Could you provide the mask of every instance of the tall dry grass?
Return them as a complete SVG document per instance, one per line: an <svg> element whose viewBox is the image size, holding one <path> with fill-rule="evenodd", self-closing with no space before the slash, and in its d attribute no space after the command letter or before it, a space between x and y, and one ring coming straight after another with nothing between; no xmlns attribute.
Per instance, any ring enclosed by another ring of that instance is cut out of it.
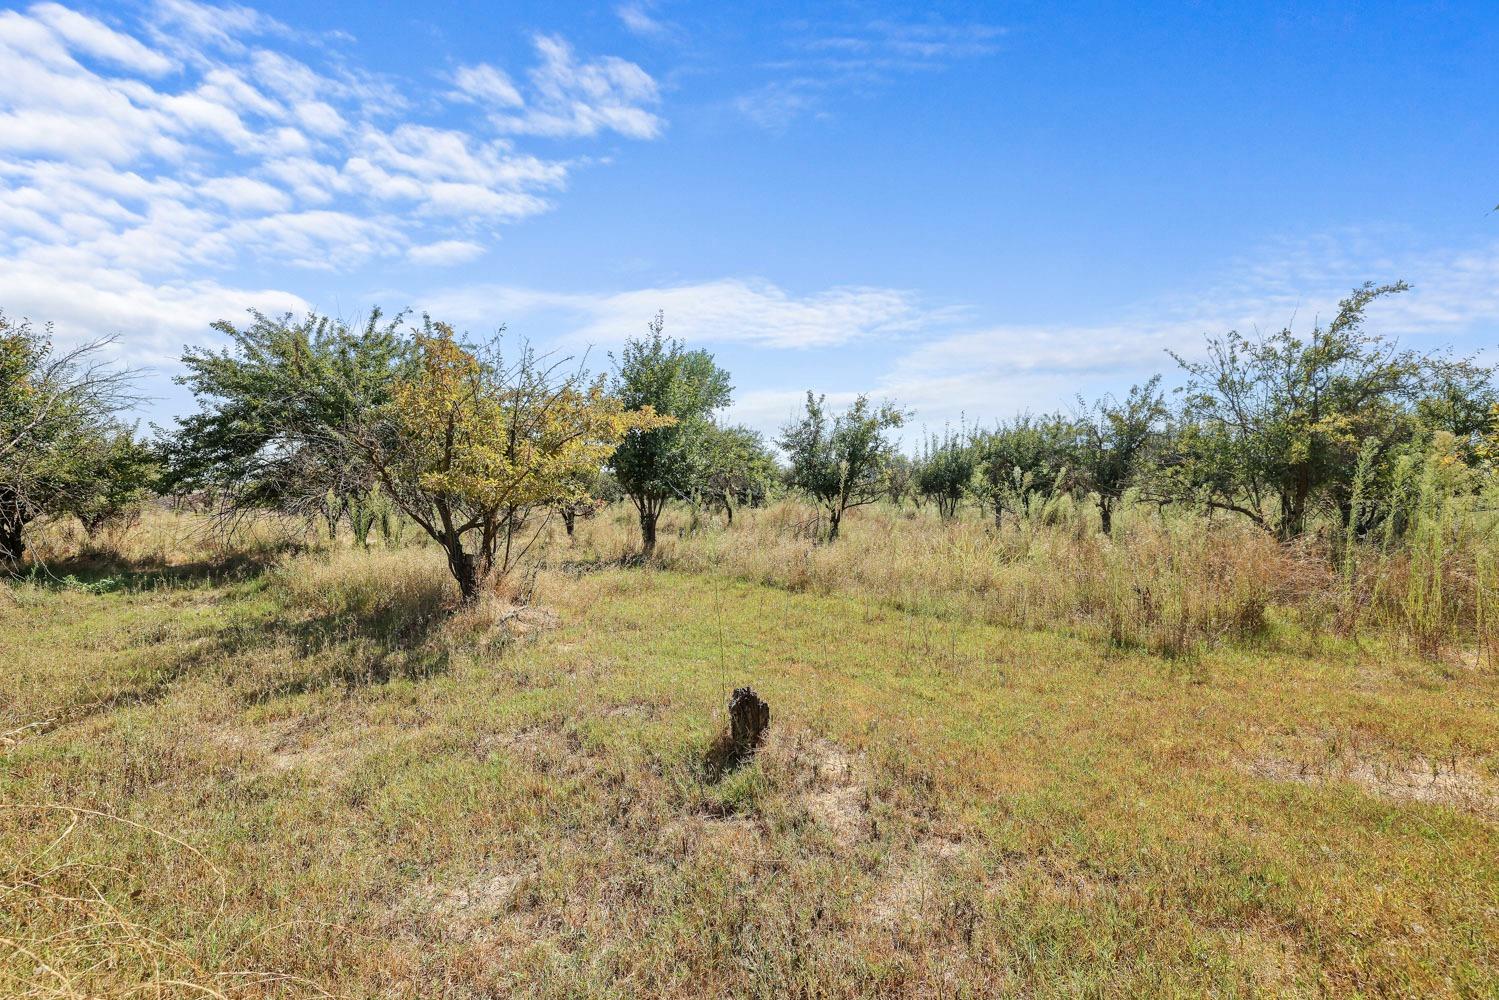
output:
<svg viewBox="0 0 1499 1000"><path fill-rule="evenodd" d="M743 513L730 528L709 526L680 512L667 521L656 554L664 568L722 573L795 591L854 593L904 610L962 616L1022 628L1060 628L1168 656L1190 655L1221 644L1263 641L1280 627L1311 642L1337 633L1350 639L1394 642L1423 657L1493 658L1499 651L1499 548L1477 497L1417 484L1405 527L1396 537L1373 536L1344 545L1322 533L1287 545L1239 518L1135 505L1120 514L1112 537L1101 535L1091 509L1064 501L1044 519L995 525L974 515L946 522L922 512L871 506L854 513L846 537L831 545L819 541L814 510L791 500ZM638 550L638 535L626 511L584 525L570 551L573 559L625 560Z"/></svg>

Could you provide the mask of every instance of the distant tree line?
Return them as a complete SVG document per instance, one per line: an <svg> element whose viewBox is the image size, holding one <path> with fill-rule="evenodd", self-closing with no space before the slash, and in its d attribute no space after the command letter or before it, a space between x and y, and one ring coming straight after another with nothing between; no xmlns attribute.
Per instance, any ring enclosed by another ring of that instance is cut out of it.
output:
<svg viewBox="0 0 1499 1000"><path fill-rule="evenodd" d="M926 435L912 454L901 453L895 436L910 414L860 395L840 411L812 391L770 447L754 430L721 419L732 399L731 379L710 354L667 336L660 313L598 376L497 336L472 342L441 322L374 313L358 326L320 315L272 317L253 312L249 324L217 323L224 348L185 350L179 380L198 407L147 442L119 418L133 402L133 373L101 362L105 341L59 353L50 332L0 317L0 560L16 567L24 559L24 529L39 517L73 515L90 532L129 521L149 494L201 497L224 518L271 510L349 528L360 545L395 520L412 524L438 544L466 601L505 580L555 514L568 530L609 502L627 500L638 521L644 558L655 552L662 513L673 505L725 517L784 492L804 496L821 510L826 541L837 540L849 510L875 502L930 504L942 520L973 507L996 526L1036 521L1064 497L1095 505L1105 535L1130 495L1144 503L1229 512L1289 541L1323 518L1355 537L1377 524L1398 524L1402 477L1438 444L1458 462L1486 469L1492 458L1496 405L1494 370L1468 358L1407 350L1365 328L1370 304L1406 289L1399 284L1355 288L1328 324L1252 337L1235 332L1207 337L1201 355L1175 357L1183 388L1169 399L1160 377L1070 410Z"/></svg>

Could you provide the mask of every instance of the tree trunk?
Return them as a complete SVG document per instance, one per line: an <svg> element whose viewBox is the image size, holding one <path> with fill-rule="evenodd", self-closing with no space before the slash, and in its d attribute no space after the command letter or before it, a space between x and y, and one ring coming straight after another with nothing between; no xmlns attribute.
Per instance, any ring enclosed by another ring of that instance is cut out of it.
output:
<svg viewBox="0 0 1499 1000"><path fill-rule="evenodd" d="M835 542L838 538L841 519L843 511L837 508L833 508L829 510L830 518L830 524L828 538L829 543Z"/></svg>
<svg viewBox="0 0 1499 1000"><path fill-rule="evenodd" d="M462 550L461 543L457 546L449 548L448 556L450 569L459 585L463 604L470 604L477 600L480 593L480 577L474 556Z"/></svg>
<svg viewBox="0 0 1499 1000"><path fill-rule="evenodd" d="M25 549L23 538L24 521L7 517L0 517L0 566L9 565L19 565L24 555Z"/></svg>
<svg viewBox="0 0 1499 1000"><path fill-rule="evenodd" d="M731 498L731 494L727 491L724 492L723 501L726 513L728 526L732 526L734 515L734 511Z"/></svg>
<svg viewBox="0 0 1499 1000"><path fill-rule="evenodd" d="M649 504L640 508L640 523L642 535L642 554L644 558L649 559L653 556L657 539L657 523L659 515L659 510L655 509Z"/></svg>
<svg viewBox="0 0 1499 1000"><path fill-rule="evenodd" d="M576 518L576 511L570 508L562 510L562 516L567 536L570 538L574 535Z"/></svg>
<svg viewBox="0 0 1499 1000"><path fill-rule="evenodd" d="M1106 536L1111 536L1112 532L1112 504L1100 496L1099 505L1102 531Z"/></svg>

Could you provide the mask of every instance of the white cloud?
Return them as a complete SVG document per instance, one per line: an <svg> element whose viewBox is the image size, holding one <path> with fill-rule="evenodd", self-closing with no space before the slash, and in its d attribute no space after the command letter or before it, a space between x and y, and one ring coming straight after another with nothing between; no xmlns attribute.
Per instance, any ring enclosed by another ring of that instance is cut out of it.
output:
<svg viewBox="0 0 1499 1000"><path fill-rule="evenodd" d="M250 7L156 0L127 19L100 20L50 1L0 15L0 306L93 331L116 313L123 329L158 330L173 315L199 330L224 306L301 302L287 292L239 290L221 276L239 267L350 272L369 261L402 259L429 266L462 264L481 255L503 225L550 209L577 161L535 156L494 135L494 114L516 113L506 131L580 137L611 130L639 137L657 134L661 121L640 107L657 101L654 80L623 59L579 60L561 38L538 39L538 65L520 88L499 68L482 63L459 70L454 82L471 105L443 106L454 95L361 70L336 50L346 39L305 37ZM441 127L421 120L428 113L442 116Z"/></svg>
<svg viewBox="0 0 1499 1000"><path fill-rule="evenodd" d="M619 5L615 9L618 18L627 30L637 35L648 38L660 38L674 33L671 25L654 15L653 11L655 4L649 0L633 0Z"/></svg>
<svg viewBox="0 0 1499 1000"><path fill-rule="evenodd" d="M212 321L240 317L251 304L269 313L306 311L311 305L299 296L271 288L237 288L206 279L151 283L117 269L105 268L62 274L51 268L26 264L0 269L0 298L9 313L55 323L59 337L73 341L111 335L120 336L117 349L123 360L133 366L172 367L186 344L201 343Z"/></svg>
<svg viewBox="0 0 1499 1000"><path fill-rule="evenodd" d="M407 252L407 257L415 264L427 266L450 266L469 262L483 255L486 250L484 245L472 241L458 240L444 240L428 244L413 246Z"/></svg>
<svg viewBox="0 0 1499 1000"><path fill-rule="evenodd" d="M524 105L524 100L508 76L501 70L487 64L460 67L453 78L457 90L455 95L458 99L485 103L505 107L518 107Z"/></svg>
<svg viewBox="0 0 1499 1000"><path fill-rule="evenodd" d="M832 118L835 98L877 94L893 86L900 77L914 73L939 71L956 62L995 55L1005 28L980 22L949 22L934 15L904 20L873 20L854 23L807 19L788 30L779 52L762 65L773 77L731 100L732 107L755 124L778 132L802 117Z"/></svg>
<svg viewBox="0 0 1499 1000"><path fill-rule="evenodd" d="M172 60L148 47L133 37L117 32L100 22L54 3L42 3L31 7L28 12L31 17L45 25L55 34L76 50L150 76L158 76L171 72L176 66Z"/></svg>
<svg viewBox="0 0 1499 1000"><path fill-rule="evenodd" d="M743 344L773 348L814 348L834 346L863 338L897 336L947 320L943 314L922 309L910 293L886 288L839 287L804 296L793 295L773 283L756 279L729 278L693 284L645 288L613 293L555 293L493 285L473 286L431 296L427 308L458 323L481 324L528 314L552 313L570 341L582 344L613 345L639 332L658 310L664 311L669 334L696 344Z"/></svg>
<svg viewBox="0 0 1499 1000"><path fill-rule="evenodd" d="M291 206L292 199L283 189L265 182L246 177L217 177L203 182L198 186L201 193L220 202L233 211L240 213L262 213L284 211Z"/></svg>
<svg viewBox="0 0 1499 1000"><path fill-rule="evenodd" d="M663 121L645 106L659 103L659 89L654 79L636 64L612 56L579 63L570 45L559 37L540 35L533 40L542 64L528 73L533 94L525 106L512 113L497 114L492 118L497 128L510 133L556 137L591 136L603 131L613 131L631 138L648 139L658 136L663 128Z"/></svg>

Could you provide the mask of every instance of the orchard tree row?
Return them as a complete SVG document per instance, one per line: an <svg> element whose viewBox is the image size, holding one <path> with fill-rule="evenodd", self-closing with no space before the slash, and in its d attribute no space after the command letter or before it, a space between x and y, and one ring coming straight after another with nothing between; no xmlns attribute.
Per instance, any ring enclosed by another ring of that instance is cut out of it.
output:
<svg viewBox="0 0 1499 1000"><path fill-rule="evenodd" d="M848 509L878 501L930 503L947 520L968 504L995 522L1029 520L1063 495L1096 505L1105 534L1128 494L1146 502L1227 511L1289 540L1323 519L1353 537L1377 523L1397 526L1408 473L1436 449L1446 461L1488 474L1496 408L1494 370L1471 359L1410 351L1365 328L1367 307L1405 285L1354 289L1331 322L1302 333L1208 336L1200 353L1176 357L1182 387L1168 398L1158 375L1124 393L1055 413L930 435L908 456L896 438L910 414L862 396L838 412L813 392L769 448L757 432L721 419L733 399L730 377L709 354L665 335L660 315L598 375L502 336L472 342L441 322L374 315L358 326L323 316L253 316L247 325L215 324L227 347L186 350L179 382L192 393L198 408L148 440L120 418L136 401L134 373L102 362L106 340L60 352L49 330L0 318L0 560L17 567L25 557L25 528L43 516L75 516L90 533L129 522L149 494L194 498L227 519L270 510L350 526L362 542L377 518L402 517L439 545L466 601L506 578L557 515L568 528L609 501L625 500L638 516L643 556L653 555L662 512L673 503L720 511L731 524L735 510L786 490L807 497L824 512L826 540L837 540Z"/></svg>

